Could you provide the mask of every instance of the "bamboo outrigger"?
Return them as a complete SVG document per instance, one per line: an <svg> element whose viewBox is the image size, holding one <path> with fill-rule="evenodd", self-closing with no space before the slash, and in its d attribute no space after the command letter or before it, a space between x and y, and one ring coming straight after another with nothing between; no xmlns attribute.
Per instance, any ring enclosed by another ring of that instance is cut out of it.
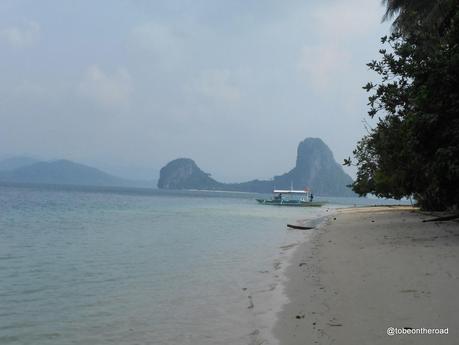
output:
<svg viewBox="0 0 459 345"><path fill-rule="evenodd" d="M284 206L288 206L311 207L319 207L323 206L326 202L314 202L313 200L314 196L310 190L307 189L303 190L273 190L273 197L269 199L255 199L261 204L267 205Z"/></svg>

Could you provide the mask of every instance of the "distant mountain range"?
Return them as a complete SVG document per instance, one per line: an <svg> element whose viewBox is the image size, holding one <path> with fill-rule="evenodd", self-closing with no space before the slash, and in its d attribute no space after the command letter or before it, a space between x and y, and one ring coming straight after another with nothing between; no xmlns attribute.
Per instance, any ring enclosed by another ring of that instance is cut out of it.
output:
<svg viewBox="0 0 459 345"><path fill-rule="evenodd" d="M352 183L352 178L344 172L342 168L334 159L332 152L320 138L307 138L298 145L296 165L292 170L282 175L276 176L271 180L256 180L240 183L222 183L211 178L209 174L202 171L192 159L186 158L180 158L172 161L161 169L157 188L170 189L226 190L231 191L270 193L274 189L290 189L293 184L293 189L311 188L317 195L340 196L356 196L347 186Z"/></svg>
<svg viewBox="0 0 459 345"><path fill-rule="evenodd" d="M12 170L39 162L40 161L34 158L22 156L14 156L16 157L11 157L0 161L0 171L11 170Z"/></svg>
<svg viewBox="0 0 459 345"><path fill-rule="evenodd" d="M157 186L163 189L189 189L235 191L268 193L275 189L288 189L292 186L296 189L311 188L316 195L343 196L356 196L347 186L352 183L351 177L345 173L340 165L334 160L332 152L322 140L317 138L307 138L298 145L296 166L285 174L275 176L270 180L255 180L239 183L221 183L210 177L208 173L203 172L192 159L184 158L173 160L161 169L160 176ZM62 185L141 187L150 188L154 186L153 181L137 181L121 178L92 167L67 160L41 161L27 157L13 157L0 161L0 183L50 184Z"/></svg>
<svg viewBox="0 0 459 345"><path fill-rule="evenodd" d="M134 181L114 176L95 168L67 160L41 161L26 157L13 157L0 162L0 182L17 183L40 184L69 185L100 186L144 187L154 187L153 182Z"/></svg>

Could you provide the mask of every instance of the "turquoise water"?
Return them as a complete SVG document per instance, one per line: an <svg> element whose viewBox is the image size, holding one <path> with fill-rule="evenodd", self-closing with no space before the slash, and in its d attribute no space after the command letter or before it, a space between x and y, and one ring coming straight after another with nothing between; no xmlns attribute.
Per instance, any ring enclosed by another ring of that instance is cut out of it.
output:
<svg viewBox="0 0 459 345"><path fill-rule="evenodd" d="M254 329L252 312L248 306L248 294L262 285L267 272L272 272L273 258L279 253L279 246L295 240L295 232L285 230L285 223L316 216L319 210L312 208L281 208L256 205L253 195L218 193L163 193L145 190L0 186L0 344L247 344Z"/></svg>
<svg viewBox="0 0 459 345"><path fill-rule="evenodd" d="M261 313L258 305L249 309L252 296L270 286L276 273L272 265L278 258L281 247L298 241L305 232L285 230L286 223L313 218L326 212L325 208L289 208L258 205L254 200L256 195L200 192L166 192L136 189L35 186L28 187L0 186L0 344L89 344L168 344L173 345L250 344L258 326L256 316ZM354 204L369 201L354 199L332 199L335 204Z"/></svg>

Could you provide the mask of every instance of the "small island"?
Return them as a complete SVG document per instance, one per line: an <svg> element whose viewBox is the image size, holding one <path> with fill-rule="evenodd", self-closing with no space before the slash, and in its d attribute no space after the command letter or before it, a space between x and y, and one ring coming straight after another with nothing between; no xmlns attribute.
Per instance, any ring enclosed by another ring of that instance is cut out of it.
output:
<svg viewBox="0 0 459 345"><path fill-rule="evenodd" d="M248 192L269 193L274 189L289 189L293 187L299 189L307 187L313 190L315 194L323 196L356 196L348 186L352 183L351 177L344 172L342 168L335 160L329 147L320 138L307 138L298 144L296 166L285 174L275 176L270 180L255 180L239 183L221 183L210 177L209 173L203 172L192 159L186 158L175 159L161 169L157 188L164 189L181 189L214 190Z"/></svg>

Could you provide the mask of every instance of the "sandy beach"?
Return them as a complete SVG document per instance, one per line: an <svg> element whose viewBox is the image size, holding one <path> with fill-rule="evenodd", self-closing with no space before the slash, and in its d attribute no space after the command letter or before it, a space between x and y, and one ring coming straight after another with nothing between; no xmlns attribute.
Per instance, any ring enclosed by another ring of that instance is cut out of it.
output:
<svg viewBox="0 0 459 345"><path fill-rule="evenodd" d="M312 236L311 241L303 243L295 252L287 269L285 291L289 301L279 314L274 333L281 345L306 344L442 344L457 344L459 319L459 238L459 222L421 222L431 216L422 214L409 207L370 207L340 210ZM448 334L396 334L391 336L386 333L389 327L395 328L394 332L448 332Z"/></svg>

